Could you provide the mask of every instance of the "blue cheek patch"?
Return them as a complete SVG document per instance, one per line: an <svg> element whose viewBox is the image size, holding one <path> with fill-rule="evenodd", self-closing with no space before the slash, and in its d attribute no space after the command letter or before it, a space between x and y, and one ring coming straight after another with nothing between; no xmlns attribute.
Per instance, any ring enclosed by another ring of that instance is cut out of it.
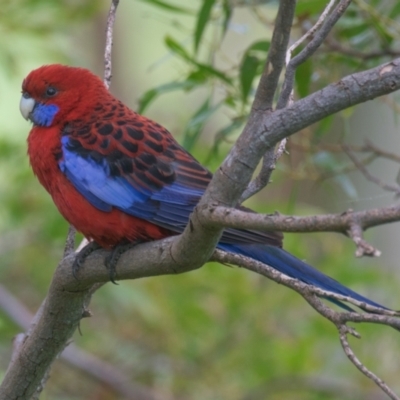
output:
<svg viewBox="0 0 400 400"><path fill-rule="evenodd" d="M59 107L53 104L46 104L38 103L35 107L32 114L32 119L34 123L35 124L41 126L46 126L47 127L51 125L55 116L59 110Z"/></svg>

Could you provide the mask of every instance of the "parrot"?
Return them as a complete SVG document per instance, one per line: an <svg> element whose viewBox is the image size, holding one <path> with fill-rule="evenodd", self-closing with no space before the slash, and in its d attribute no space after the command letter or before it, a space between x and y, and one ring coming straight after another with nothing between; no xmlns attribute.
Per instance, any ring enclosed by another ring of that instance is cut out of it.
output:
<svg viewBox="0 0 400 400"><path fill-rule="evenodd" d="M95 248L103 248L115 251L121 246L157 240L182 233L194 208L199 201L212 177L211 172L204 167L177 142L168 130L156 122L133 111L110 93L100 78L87 69L56 64L42 66L30 72L23 81L20 108L21 115L33 124L27 139L30 164L41 185L48 191L62 216L91 242L81 252L85 258ZM387 308L346 287L283 249L283 236L281 232L261 232L250 230L229 228L224 230L217 247L225 251L245 256L263 263L290 277L332 293L347 296L360 302L382 309ZM327 295L326 298L348 310L350 307Z"/></svg>

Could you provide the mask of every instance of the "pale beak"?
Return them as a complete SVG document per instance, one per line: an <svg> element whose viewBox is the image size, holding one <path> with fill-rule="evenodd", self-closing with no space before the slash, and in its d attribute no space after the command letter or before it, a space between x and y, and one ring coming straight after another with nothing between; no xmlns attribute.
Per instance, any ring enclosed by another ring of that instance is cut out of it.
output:
<svg viewBox="0 0 400 400"><path fill-rule="evenodd" d="M26 120L30 120L30 115L32 112L36 104L35 100L26 93L23 93L20 102L20 106L19 106L21 114Z"/></svg>

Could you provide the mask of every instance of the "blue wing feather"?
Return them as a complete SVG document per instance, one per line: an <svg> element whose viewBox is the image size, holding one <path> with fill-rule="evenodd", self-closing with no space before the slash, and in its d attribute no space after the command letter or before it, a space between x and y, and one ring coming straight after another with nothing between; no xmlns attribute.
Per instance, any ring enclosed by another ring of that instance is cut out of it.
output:
<svg viewBox="0 0 400 400"><path fill-rule="evenodd" d="M142 168L134 174L130 159L113 159L116 164L110 165L110 159L97 152L91 152L84 148L74 151L78 144L72 143L69 136L63 136L62 141L63 158L59 162L59 167L75 187L93 206L108 213L114 207L128 214L148 221L177 233L182 232L186 225L190 214L202 195L211 176L197 164L193 168L193 181L189 180L188 165L194 159L185 159L180 165L179 160L159 161L153 156L144 154L137 156L143 164L152 164L144 173ZM289 276L328 291L348 296L376 307L384 307L354 292L278 247L281 243L281 235L274 233L259 233L253 231L226 229L217 247L227 251L247 256L264 263ZM351 308L333 299L329 299L348 310ZM120 173L124 165L129 167L129 173ZM162 172L168 173L167 180L163 182ZM183 157L191 157L182 148Z"/></svg>
<svg viewBox="0 0 400 400"><path fill-rule="evenodd" d="M110 171L108 166L104 161L100 162L94 160L89 157L84 157L68 149L68 137L62 137L63 158L59 163L60 168L83 196L94 206L103 211L111 211L113 206L133 216L155 222L173 231L177 231L178 225L181 231L186 224L190 214L203 193L200 189L187 187L179 183L173 183L153 192L145 188L137 189L138 185L128 177L118 176L110 176Z"/></svg>
<svg viewBox="0 0 400 400"><path fill-rule="evenodd" d="M272 267L278 271L290 277L302 281L307 284L313 285L327 291L342 295L347 296L375 307L387 309L387 308L355 292L348 288L287 252L283 249L273 246L258 244L250 244L236 245L219 243L217 248L230 252L246 256L257 260ZM353 311L350 307L337 300L327 297L327 299L347 310Z"/></svg>

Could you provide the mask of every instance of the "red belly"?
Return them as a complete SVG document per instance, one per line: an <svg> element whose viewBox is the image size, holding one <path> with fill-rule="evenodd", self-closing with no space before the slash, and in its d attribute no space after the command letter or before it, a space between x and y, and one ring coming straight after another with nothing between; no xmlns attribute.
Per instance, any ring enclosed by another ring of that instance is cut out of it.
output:
<svg viewBox="0 0 400 400"><path fill-rule="evenodd" d="M68 222L74 226L79 231L88 239L92 239L103 247L108 248L124 241L148 241L161 239L171 235L170 231L159 227L146 221L129 215L117 209L113 208L111 212L106 212L99 210L89 203L72 185L60 172L61 177L58 180L58 188L51 193L54 201L60 212Z"/></svg>

